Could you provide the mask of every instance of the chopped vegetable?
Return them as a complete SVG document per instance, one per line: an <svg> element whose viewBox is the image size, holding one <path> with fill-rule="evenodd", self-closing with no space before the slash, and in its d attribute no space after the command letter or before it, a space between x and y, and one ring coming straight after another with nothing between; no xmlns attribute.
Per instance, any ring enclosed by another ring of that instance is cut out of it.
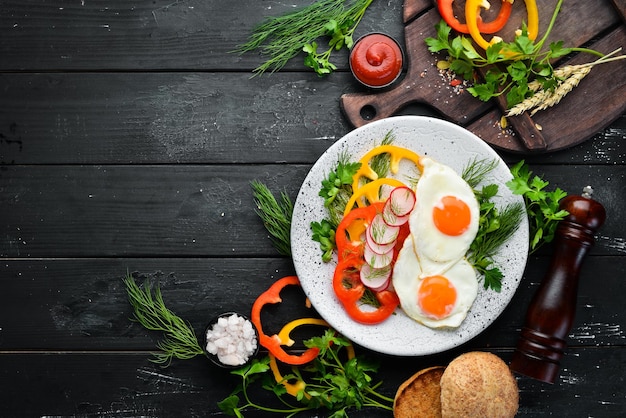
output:
<svg viewBox="0 0 626 418"><path fill-rule="evenodd" d="M359 410L366 408L377 408L392 411L393 399L376 391L382 382L373 382L373 374L379 370L377 366L368 362L365 358L351 354L352 344L333 330L327 329L323 336L312 338L304 342L306 346L318 350L320 354L310 363L305 366L291 368L293 372L282 377L282 381L293 381L296 405L292 405L293 398L284 400L282 396L288 392L283 383L276 383L270 365L270 359L256 360L249 365L231 373L241 377L241 382L232 394L217 404L226 414L241 417L247 408L274 413L279 416L292 417L300 412L322 408L329 410L329 415L336 418L347 417L348 408ZM277 406L268 406L257 403L249 397L248 388L255 384L272 392L277 396ZM347 349L347 361L345 356L340 350ZM306 374L307 380L304 384L303 374ZM241 405L240 395L244 397Z"/></svg>
<svg viewBox="0 0 626 418"><path fill-rule="evenodd" d="M398 236L399 232L399 226L390 226L385 222L381 213L377 213L372 220L369 226L368 231L374 242L380 245L384 245L389 244L395 242Z"/></svg>
<svg viewBox="0 0 626 418"><path fill-rule="evenodd" d="M486 51L493 43L498 42L498 38L494 38L491 43L485 40L482 35L477 22L480 20L479 9L483 5L485 0L467 0L465 8L465 14L468 32L474 41ZM535 40L538 34L538 12L535 0L525 0L528 20L527 27L527 37L531 40Z"/></svg>
<svg viewBox="0 0 626 418"><path fill-rule="evenodd" d="M270 358L269 365L276 382L285 387L287 393L297 398L303 396L309 399L312 397L305 392L306 384L299 372L292 367L294 374L293 378L283 376L280 371L278 362L275 357L270 352L269 357ZM302 318L290 322L281 329L278 335L284 341L288 341L287 345L291 346L293 342L289 336L290 332L296 328L305 325L316 325L323 326L330 328L327 322L321 319L313 318ZM350 344L346 348L348 359L351 359L355 357L354 347Z"/></svg>
<svg viewBox="0 0 626 418"><path fill-rule="evenodd" d="M369 306L365 310L361 309L362 304L361 300L365 293L366 289L360 278L360 269L363 263L361 259L354 257L350 257L340 261L336 267L333 279L333 288L336 295L349 316L356 321L365 324L376 324L382 322L391 316L399 304L399 299L395 292L384 290L379 292L375 292L375 297L379 305L376 309Z"/></svg>
<svg viewBox="0 0 626 418"><path fill-rule="evenodd" d="M487 23L483 22L479 14L477 17L477 26L481 33L490 34L500 31L506 24L510 16L512 8L513 0L503 0L498 15L494 20ZM453 5L454 0L438 0L437 4L439 12L442 17L451 28L460 33L470 34L469 32L467 24L462 23L454 16ZM482 2L481 7L485 6Z"/></svg>
<svg viewBox="0 0 626 418"><path fill-rule="evenodd" d="M361 266L360 275L360 279L363 284L375 292L385 290L389 287L391 276L393 270L391 264L378 268L371 267L369 263L365 263Z"/></svg>
<svg viewBox="0 0 626 418"><path fill-rule="evenodd" d="M362 180L378 180L379 174L374 170L372 161L376 157L383 154L390 154L390 170L392 174L398 173L400 166L400 161L403 159L411 160L421 172L422 168L420 161L421 156L408 149L388 144L384 144L376 147L369 151L359 160L360 166L357 172L353 175L352 182L352 188L355 193L362 185Z"/></svg>
<svg viewBox="0 0 626 418"><path fill-rule="evenodd" d="M366 231L368 225L380 210L383 206L383 203L376 203L371 205L360 208L356 208L349 212L342 220L337 229L335 237L338 257L340 261L345 258L357 257L361 257L363 253L363 243L360 238Z"/></svg>
<svg viewBox="0 0 626 418"><path fill-rule="evenodd" d="M474 33L477 43L485 49L484 54L478 52L470 39L462 35L454 37L450 36L451 28L442 20L436 25L437 37L424 39L431 52L446 51L450 58L449 69L470 82L476 79L475 70L486 67L484 80L466 89L469 93L483 101L502 95L506 95L507 107L511 108L534 94L534 90L528 87L530 82L537 83L545 90L553 90L559 83L559 78L554 72L552 65L553 61L572 52L584 52L604 56L599 52L585 48L565 48L562 41L550 43L548 48L544 50L544 45L554 25L563 0L559 0L547 29L542 38L536 42L532 41L536 35L538 17L534 0L528 0L526 4L529 17L528 26L523 27L520 34L511 42L502 41L489 43L478 33ZM468 0L466 7L472 6L472 10L478 10L477 0Z"/></svg>
<svg viewBox="0 0 626 418"><path fill-rule="evenodd" d="M405 187L398 187L391 191L387 204L391 212L398 217L403 217L410 214L413 209L416 202L416 197L414 191L408 187L404 186Z"/></svg>
<svg viewBox="0 0 626 418"><path fill-rule="evenodd" d="M350 212L356 203L360 208L374 203L386 201L388 196L385 196L384 191L384 186L398 187L402 187L406 185L401 181L391 177L382 177L370 182L369 182L355 190L345 206L344 215Z"/></svg>
<svg viewBox="0 0 626 418"><path fill-rule="evenodd" d="M295 365L299 365L307 363L313 360L319 352L319 349L311 348L300 354L288 354L283 347L284 343L278 335L268 336L263 331L261 320L261 311L263 307L269 304L276 304L282 301L280 294L283 288L290 285L300 285L299 279L295 276L287 276L278 280L256 299L253 305L251 315L251 320L257 329L259 336L259 343L273 354L276 358L285 363Z"/></svg>

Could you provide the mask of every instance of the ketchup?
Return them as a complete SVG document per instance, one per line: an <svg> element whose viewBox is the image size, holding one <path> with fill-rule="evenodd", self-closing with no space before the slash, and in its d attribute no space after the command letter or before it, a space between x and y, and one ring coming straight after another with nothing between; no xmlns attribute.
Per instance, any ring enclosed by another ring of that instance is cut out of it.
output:
<svg viewBox="0 0 626 418"><path fill-rule="evenodd" d="M358 80L365 85L371 87L384 87L390 84L398 78L401 73L403 64L403 57L402 52L397 42L392 38L386 35L378 33L374 33L361 37L354 46L350 55L350 63L351 71Z"/></svg>

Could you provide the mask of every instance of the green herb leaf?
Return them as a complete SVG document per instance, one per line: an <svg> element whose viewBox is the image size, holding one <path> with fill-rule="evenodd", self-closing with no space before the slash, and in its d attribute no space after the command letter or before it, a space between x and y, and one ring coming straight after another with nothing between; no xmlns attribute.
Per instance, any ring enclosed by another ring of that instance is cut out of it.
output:
<svg viewBox="0 0 626 418"><path fill-rule="evenodd" d="M235 393L241 392L246 403L239 407L240 398L233 393L219 404L224 412L233 415L245 409L256 409L290 417L300 412L322 408L328 410L328 416L337 417L347 417L348 409L376 408L392 411L393 399L377 392L381 382L374 384L373 375L379 370L377 365L360 356L344 360L345 354L340 351L351 343L330 328L322 335L305 341L305 346L319 348L320 352L312 362L299 367L292 367L293 373L284 376L285 380L300 379L306 374L306 386L296 397L284 398L285 392L284 387L279 383L275 383L271 371L258 369L259 373L268 378L262 387L273 392L278 401L278 406L257 404L248 397L248 389L255 383L249 366L242 369L237 375L241 377L241 381ZM261 361L268 365L269 357Z"/></svg>
<svg viewBox="0 0 626 418"><path fill-rule="evenodd" d="M437 32L437 38L429 37L425 39L429 51L436 53L441 52L446 52L450 58L450 70L469 81L473 81L475 69L488 68L484 82L467 88L468 92L482 101L487 101L502 94L507 98L507 105L510 109L534 94L528 87L528 83L538 77L544 80L538 80L546 87L554 88L560 81L553 74L552 62L561 57L575 51L585 52L603 56L599 52L584 48L564 48L562 41L551 43L548 48L544 50L543 46L551 30L563 0L559 0L556 6L549 26L541 40L533 41L528 36L527 27L523 25L521 34L515 37L512 42L498 42L491 45L486 49L483 56L476 51L470 38L466 36L457 36L451 39L451 28L442 20L435 25Z"/></svg>
<svg viewBox="0 0 626 418"><path fill-rule="evenodd" d="M515 194L523 196L525 202L529 220L530 238L530 243L531 253L535 251L544 244L552 241L554 237L559 221L565 218L568 214L568 212L559 208L559 204L560 200L567 196L567 193L558 188L551 192L544 190L550 184L538 176L532 176L532 172L522 159L510 169L514 178L505 184Z"/></svg>
<svg viewBox="0 0 626 418"><path fill-rule="evenodd" d="M324 219L319 222L312 221L310 225L313 233L312 238L315 241L320 243L320 248L323 252L322 259L325 262L329 262L332 258L333 251L336 247L335 238L335 228L328 220Z"/></svg>

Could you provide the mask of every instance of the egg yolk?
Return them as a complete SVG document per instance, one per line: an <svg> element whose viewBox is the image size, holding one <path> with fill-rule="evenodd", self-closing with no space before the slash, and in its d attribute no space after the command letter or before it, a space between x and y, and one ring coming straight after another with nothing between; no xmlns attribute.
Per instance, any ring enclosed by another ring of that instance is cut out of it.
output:
<svg viewBox="0 0 626 418"><path fill-rule="evenodd" d="M463 234L470 226L471 215L469 206L463 201L453 196L445 196L440 201L440 203L433 208L433 221L437 229L444 234L451 236L457 236Z"/></svg>
<svg viewBox="0 0 626 418"><path fill-rule="evenodd" d="M448 279L439 275L424 278L422 283L418 291L418 304L424 314L437 319L441 319L447 317L451 312L456 302L457 294L456 289Z"/></svg>

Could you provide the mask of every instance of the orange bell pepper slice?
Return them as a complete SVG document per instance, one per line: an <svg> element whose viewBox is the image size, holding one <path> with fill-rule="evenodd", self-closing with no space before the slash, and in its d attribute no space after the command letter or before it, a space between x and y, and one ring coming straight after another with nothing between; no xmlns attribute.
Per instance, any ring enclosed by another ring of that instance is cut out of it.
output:
<svg viewBox="0 0 626 418"><path fill-rule="evenodd" d="M261 312L263 307L268 304L276 304L282 302L280 294L283 288L289 285L301 285L297 276L287 276L278 280L257 298L253 305L251 313L251 321L257 329L259 336L259 344L264 347L279 360L284 363L294 365L301 365L309 362L316 358L319 353L319 348L310 348L298 355L287 353L283 347L283 342L280 336L276 334L271 337L263 332L261 321Z"/></svg>

